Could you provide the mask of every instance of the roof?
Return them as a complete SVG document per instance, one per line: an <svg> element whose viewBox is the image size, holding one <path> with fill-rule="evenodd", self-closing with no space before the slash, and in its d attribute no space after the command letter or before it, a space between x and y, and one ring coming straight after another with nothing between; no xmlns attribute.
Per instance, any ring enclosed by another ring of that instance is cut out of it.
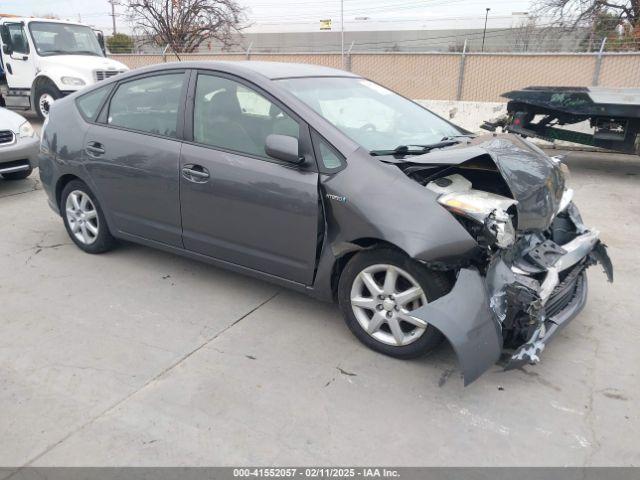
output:
<svg viewBox="0 0 640 480"><path fill-rule="evenodd" d="M239 62L228 62L233 63L241 68L251 70L268 78L272 79L298 77L338 76L347 76L354 77L358 76L343 70L317 65L296 63L258 61L237 61Z"/></svg>
<svg viewBox="0 0 640 480"><path fill-rule="evenodd" d="M347 71L337 69L323 66L307 64L280 62L258 61L186 61L182 62L177 62L157 64L144 70L160 70L168 66L175 69L177 65L184 68L190 68L215 69L216 67L223 71L227 71L231 73L257 74L272 80L277 79L303 77L350 77L359 78L359 76Z"/></svg>

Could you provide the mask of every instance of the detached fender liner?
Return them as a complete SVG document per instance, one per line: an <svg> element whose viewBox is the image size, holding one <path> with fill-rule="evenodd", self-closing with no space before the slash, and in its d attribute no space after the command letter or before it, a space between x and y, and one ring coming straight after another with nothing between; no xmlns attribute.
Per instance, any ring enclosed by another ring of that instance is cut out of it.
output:
<svg viewBox="0 0 640 480"><path fill-rule="evenodd" d="M436 328L445 336L452 346L457 356L464 379L465 386L474 381L499 360L502 350L502 335L498 322L489 306L487 293L484 280L477 270L464 268L460 270L457 280L452 290L446 295L411 312L412 316L421 319Z"/></svg>

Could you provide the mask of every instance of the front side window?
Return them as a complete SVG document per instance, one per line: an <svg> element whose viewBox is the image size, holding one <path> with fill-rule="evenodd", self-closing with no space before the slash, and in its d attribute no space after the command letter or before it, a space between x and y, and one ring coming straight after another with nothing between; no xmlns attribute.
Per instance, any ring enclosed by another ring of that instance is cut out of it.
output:
<svg viewBox="0 0 640 480"><path fill-rule="evenodd" d="M184 73L175 73L153 76L131 81L121 84L116 91L111 99L107 121L109 125L117 126L169 137L176 137L179 107L184 76Z"/></svg>
<svg viewBox="0 0 640 480"><path fill-rule="evenodd" d="M265 152L266 139L269 134L289 135L299 139L299 124L272 102L256 91L238 82L227 78L204 74L199 74L197 81L194 110L194 142L252 155L268 158Z"/></svg>
<svg viewBox="0 0 640 480"><path fill-rule="evenodd" d="M13 52L21 54L28 54L30 50L29 51L29 46L25 31L21 24L8 24L7 27L8 32Z"/></svg>
<svg viewBox="0 0 640 480"><path fill-rule="evenodd" d="M39 55L43 56L58 55L93 55L102 57L103 53L95 33L92 29L86 26L52 22L30 22L29 27L35 47Z"/></svg>
<svg viewBox="0 0 640 480"><path fill-rule="evenodd" d="M365 79L346 77L317 77L313 78L296 78L279 80L284 87L316 111L354 141L371 151L392 150L401 145L422 145L436 143L447 137L461 135L461 131L422 107L387 89Z"/></svg>

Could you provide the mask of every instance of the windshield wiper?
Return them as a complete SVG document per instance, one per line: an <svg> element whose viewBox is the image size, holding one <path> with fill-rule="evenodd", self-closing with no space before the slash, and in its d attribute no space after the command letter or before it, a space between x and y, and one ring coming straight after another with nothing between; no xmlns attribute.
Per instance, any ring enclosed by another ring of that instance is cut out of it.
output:
<svg viewBox="0 0 640 480"><path fill-rule="evenodd" d="M415 155L420 155L428 152L434 149L442 148L460 143L461 140L450 137L444 137L446 138L436 143L421 145L400 145L391 150L376 150L370 151L370 155L375 156L385 156L392 155L396 156Z"/></svg>
<svg viewBox="0 0 640 480"><path fill-rule="evenodd" d="M84 50L68 51L55 49L53 50L46 50L40 51L40 53L46 55L50 54L73 55L85 55L90 54L88 55L103 56L93 51Z"/></svg>

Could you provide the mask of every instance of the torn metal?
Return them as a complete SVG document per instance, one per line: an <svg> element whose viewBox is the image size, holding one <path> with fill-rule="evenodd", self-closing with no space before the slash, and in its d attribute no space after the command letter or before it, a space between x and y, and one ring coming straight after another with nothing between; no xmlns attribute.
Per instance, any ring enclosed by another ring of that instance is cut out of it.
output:
<svg viewBox="0 0 640 480"><path fill-rule="evenodd" d="M541 354L552 337L580 312L586 302L587 292L586 268L596 263L602 264L609 281L613 280L612 265L597 230L586 228L572 199L573 190L566 188L563 169L557 160L544 156L544 162L532 147L526 148L537 160L528 164L526 150L510 142L492 140L481 145L466 147L472 158L461 156L455 166L431 165L426 171L414 165L421 161L439 162L434 156L411 160L413 167L408 174L438 195L438 202L452 213L476 239L480 247L476 256L457 269L457 279L453 288L447 295L412 312L413 316L438 328L448 339L457 354L466 385L473 381L505 354L508 358L505 368L510 369L538 362ZM487 155L495 165L493 182L481 178L492 170L490 164L478 162ZM496 179L499 174L505 181L507 189L500 187ZM484 185L489 191L472 188L472 184Z"/></svg>

